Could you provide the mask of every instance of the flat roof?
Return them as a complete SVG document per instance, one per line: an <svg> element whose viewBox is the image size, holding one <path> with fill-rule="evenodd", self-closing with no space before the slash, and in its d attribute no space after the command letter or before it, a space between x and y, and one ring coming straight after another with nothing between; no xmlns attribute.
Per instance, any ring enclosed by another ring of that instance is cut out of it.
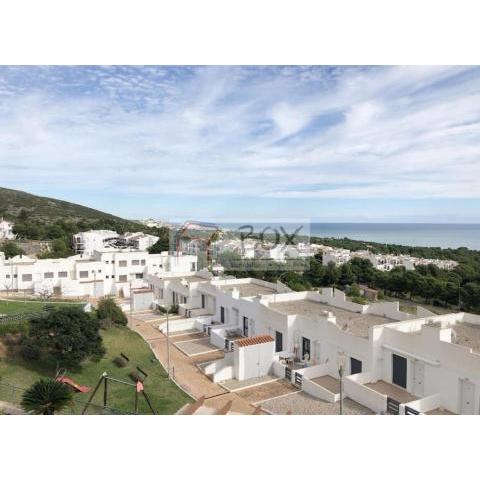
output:
<svg viewBox="0 0 480 480"><path fill-rule="evenodd" d="M241 297L249 297L261 295L269 295L276 292L275 288L268 287L254 283L231 283L226 285L217 285L222 291L226 292L230 292L235 289L239 291Z"/></svg>
<svg viewBox="0 0 480 480"><path fill-rule="evenodd" d="M188 283L198 282L203 281L208 281L209 279L194 275L190 276L186 276L182 276L164 277L161 279L166 280L184 280Z"/></svg>
<svg viewBox="0 0 480 480"><path fill-rule="evenodd" d="M270 303L269 307L281 313L292 315L300 315L304 317L315 319L326 316L326 312L330 312L335 316L337 325L341 329L352 334L363 337L368 337L369 328L372 326L381 325L395 322L395 320L384 317L383 316L353 312L323 303L305 299L300 300Z"/></svg>
<svg viewBox="0 0 480 480"><path fill-rule="evenodd" d="M452 339L452 343L462 345L472 349L480 353L480 325L475 325L465 322L460 322L452 325L452 329L455 335Z"/></svg>

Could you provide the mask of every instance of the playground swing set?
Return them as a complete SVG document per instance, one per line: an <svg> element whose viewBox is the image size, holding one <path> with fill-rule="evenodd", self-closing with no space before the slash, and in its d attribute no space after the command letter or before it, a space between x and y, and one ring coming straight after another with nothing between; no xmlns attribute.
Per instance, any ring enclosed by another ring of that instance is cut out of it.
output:
<svg viewBox="0 0 480 480"><path fill-rule="evenodd" d="M102 374L86 403L82 411L82 415L86 414L87 410L92 404L94 398L103 383L103 407L108 409L108 390L109 382L119 383L134 389L134 413L138 415L138 407L139 395L142 394L151 412L155 415L157 414L153 407L149 397L145 391L144 382L148 374L139 367L137 365L137 379L135 383L130 382L112 377L106 371ZM72 387L76 393L86 393L90 392L91 388L87 386L80 385L71 378L66 375L66 369L63 368L58 370L54 380Z"/></svg>

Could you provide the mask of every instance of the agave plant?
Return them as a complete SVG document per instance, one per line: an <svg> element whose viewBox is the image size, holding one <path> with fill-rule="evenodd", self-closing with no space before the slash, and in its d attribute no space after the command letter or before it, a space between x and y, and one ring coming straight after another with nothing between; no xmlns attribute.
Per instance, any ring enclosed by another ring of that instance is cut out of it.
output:
<svg viewBox="0 0 480 480"><path fill-rule="evenodd" d="M70 388L66 385L51 379L41 379L33 384L22 396L21 406L27 413L39 415L52 415L73 404L73 394Z"/></svg>

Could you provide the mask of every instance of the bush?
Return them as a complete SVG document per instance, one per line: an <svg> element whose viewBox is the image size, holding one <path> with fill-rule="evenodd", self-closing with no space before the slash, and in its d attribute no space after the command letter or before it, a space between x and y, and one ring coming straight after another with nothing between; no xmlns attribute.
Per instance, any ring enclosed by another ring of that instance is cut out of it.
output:
<svg viewBox="0 0 480 480"><path fill-rule="evenodd" d="M158 305L157 308L158 311L164 314L168 313L167 312L167 309L165 307Z"/></svg>
<svg viewBox="0 0 480 480"><path fill-rule="evenodd" d="M136 382L139 381L143 383L145 380L145 376L142 374L137 370L134 370L130 372L129 376L132 380Z"/></svg>
<svg viewBox="0 0 480 480"><path fill-rule="evenodd" d="M169 313L172 314L178 314L178 309L179 309L178 305L172 305L169 310Z"/></svg>
<svg viewBox="0 0 480 480"><path fill-rule="evenodd" d="M118 356L113 359L113 363L118 367L122 368L126 366L127 366L128 363L126 359L121 356Z"/></svg>
<svg viewBox="0 0 480 480"><path fill-rule="evenodd" d="M11 334L26 333L28 330L28 323L26 322L14 322L10 323L0 323L0 336L5 336L3 335Z"/></svg>
<svg viewBox="0 0 480 480"><path fill-rule="evenodd" d="M117 304L113 298L109 297L105 297L99 300L97 310L97 316L102 322L102 324L107 326L111 324L126 326L128 322L127 316Z"/></svg>
<svg viewBox="0 0 480 480"><path fill-rule="evenodd" d="M355 303L363 305L367 305L369 302L365 298L357 296L352 296L351 299L352 302Z"/></svg>
<svg viewBox="0 0 480 480"><path fill-rule="evenodd" d="M21 351L21 355L24 360L29 361L35 361L39 359L41 355L41 351L39 347L38 347L34 344L28 341L23 344Z"/></svg>
<svg viewBox="0 0 480 480"><path fill-rule="evenodd" d="M11 333L9 333L5 335L4 342L8 347L12 347L17 345L21 340L21 336Z"/></svg>

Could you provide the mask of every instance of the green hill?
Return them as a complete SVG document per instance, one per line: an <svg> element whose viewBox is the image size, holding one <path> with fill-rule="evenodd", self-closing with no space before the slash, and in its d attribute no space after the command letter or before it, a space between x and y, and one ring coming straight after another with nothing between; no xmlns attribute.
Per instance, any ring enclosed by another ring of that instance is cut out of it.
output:
<svg viewBox="0 0 480 480"><path fill-rule="evenodd" d="M14 221L17 219L26 220L47 224L52 224L59 220L75 223L81 221L89 223L94 222L104 222L107 224L119 224L123 225L127 228L136 229L140 227L139 223L123 219L119 217L94 209L73 203L61 200L33 195L22 191L4 188L0 188L0 216L3 216Z"/></svg>
<svg viewBox="0 0 480 480"><path fill-rule="evenodd" d="M158 236L163 240L155 248L160 251L167 250L169 246L169 231L165 228L149 228L139 222L126 219L84 206L61 200L33 195L25 192L0 187L0 216L14 222L14 232L17 237L16 242L2 242L0 249L10 257L25 252L44 258L66 257L72 254L72 235L82 231L93 229L102 229L113 230L119 233L140 231ZM48 247L43 244L47 241Z"/></svg>

